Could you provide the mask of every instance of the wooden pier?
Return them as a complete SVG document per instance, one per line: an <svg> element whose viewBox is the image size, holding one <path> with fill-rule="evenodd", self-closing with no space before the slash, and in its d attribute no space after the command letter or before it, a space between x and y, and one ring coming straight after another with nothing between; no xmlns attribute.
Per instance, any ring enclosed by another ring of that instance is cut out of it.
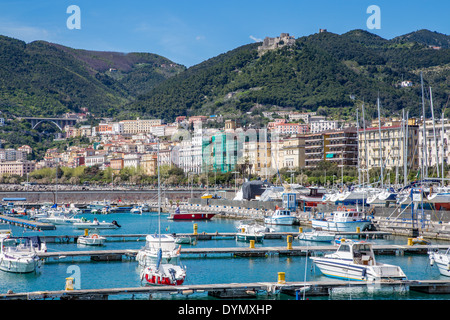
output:
<svg viewBox="0 0 450 320"><path fill-rule="evenodd" d="M27 228L34 230L52 230L56 229L55 225L36 221L31 220L21 219L16 217L5 215L0 215L0 221L1 223L10 224Z"/></svg>
<svg viewBox="0 0 450 320"><path fill-rule="evenodd" d="M303 256L335 251L338 247L331 245L322 246L292 246L290 249L288 246L266 247L257 247L251 248L250 246L240 247L196 248L182 247L181 251L181 255L206 257L210 255L230 255L234 257L263 257L273 255L298 256ZM41 259L62 261L66 258L76 258L89 257L95 261L121 261L123 257L134 258L139 250L136 249L119 249L115 250L94 250L72 251L47 252L38 254ZM449 245L373 245L373 250L376 255L397 255L399 256L411 254L427 254L428 250L446 250Z"/></svg>
<svg viewBox="0 0 450 320"><path fill-rule="evenodd" d="M423 292L431 294L446 294L450 293L450 281L446 280L401 280L373 282L329 280L325 281L289 282L265 282L243 283L208 284L172 286L148 286L117 288L85 289L50 291L44 291L13 293L12 292L0 294L0 300L44 300L48 299L71 300L107 300L109 296L118 295L123 295L128 296L128 299L152 299L152 295L157 294L179 295L187 297L193 294L205 294L220 298L253 298L257 295L264 295L271 296L281 294L299 297L324 296L332 294L333 290L337 288L347 289L358 288L370 290L376 290L388 287L398 288L398 290L409 290ZM157 299L162 299L159 295Z"/></svg>
<svg viewBox="0 0 450 320"><path fill-rule="evenodd" d="M237 233L229 232L219 232L209 233L203 232L198 234L188 233L176 233L174 237L190 237L200 241L207 240L234 239ZM389 232L375 231L363 231L359 232L335 232L336 236L342 236L346 238L371 239L387 237L393 235ZM76 243L77 239L83 234L78 235L50 235L40 236L41 240L47 243ZM109 241L145 241L146 234L101 234ZM270 240L271 239L283 239L290 235L294 237L298 236L300 232L272 232L265 234L264 239Z"/></svg>

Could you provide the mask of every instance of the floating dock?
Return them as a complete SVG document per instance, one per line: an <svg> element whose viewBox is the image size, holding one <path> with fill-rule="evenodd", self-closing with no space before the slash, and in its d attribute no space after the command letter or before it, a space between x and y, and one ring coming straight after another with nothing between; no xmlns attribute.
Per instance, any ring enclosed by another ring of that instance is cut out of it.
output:
<svg viewBox="0 0 450 320"><path fill-rule="evenodd" d="M56 229L55 225L36 221L23 219L12 216L6 215L0 215L0 221L1 223L10 224L27 228L34 230L52 230Z"/></svg>
<svg viewBox="0 0 450 320"><path fill-rule="evenodd" d="M185 297L194 294L205 294L220 298L251 298L257 295L264 295L285 294L299 298L303 296L324 296L329 295L337 288L347 289L360 288L363 290L376 290L388 287L398 288L398 290L409 290L423 292L431 294L446 294L450 293L450 281L446 280L404 280L373 282L326 280L328 281L296 282L265 282L243 283L211 284L171 286L146 286L122 288L85 289L50 291L23 292L21 293L6 293L0 294L0 300L43 300L47 299L74 300L106 300L113 295L126 295L133 299L140 298L135 295L144 295L148 299L152 299L152 294L160 294L181 295Z"/></svg>
<svg viewBox="0 0 450 320"><path fill-rule="evenodd" d="M190 248L182 247L181 254L186 255L206 257L209 255L231 255L235 257L263 257L271 255L304 256L314 254L320 254L326 252L331 252L335 251L337 247L333 245L325 246L293 246L289 248L288 246L280 247L240 247L206 248ZM95 261L121 261L124 256L128 258L133 258L137 255L138 249L118 249L116 250L98 250L66 251L39 253L39 257L42 259L62 260L66 258L72 258L89 257ZM378 255L394 255L401 256L407 254L426 254L430 250L446 250L448 245L373 245L374 253Z"/></svg>

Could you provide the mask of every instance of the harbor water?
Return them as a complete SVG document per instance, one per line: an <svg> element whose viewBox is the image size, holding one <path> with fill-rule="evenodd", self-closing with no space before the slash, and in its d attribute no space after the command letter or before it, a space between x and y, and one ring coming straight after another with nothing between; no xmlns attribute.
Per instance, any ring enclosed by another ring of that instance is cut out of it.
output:
<svg viewBox="0 0 450 320"><path fill-rule="evenodd" d="M87 258L66 258L59 261L51 259L44 261L35 273L17 274L0 271L0 293L6 293L9 289L16 293L39 291L64 290L66 278L76 276L76 288L83 289L118 288L142 286L139 267L134 258L125 258L121 261L93 261ZM301 256L269 255L265 257L234 257L230 255L209 254L205 257L197 255L182 255L182 261L188 271L184 284L246 283L255 282L277 282L278 272L284 272L286 281L329 281L313 264L311 259ZM443 300L450 299L448 294L434 295L407 290L389 289L378 289L369 284L366 288L352 288L334 289L329 296L307 298L311 300L346 300L350 299L383 300ZM99 221L117 221L121 227L113 230L100 230L101 235L151 234L158 232L158 215L153 213L134 214L127 212L104 215L83 214L78 216L91 220L96 217ZM175 221L167 219L168 215L161 214L161 233L192 233L195 222L198 226L198 233L236 232L239 220L216 217L208 221ZM383 255L377 256L377 261L400 266L410 280L443 279L437 268L429 265L428 255ZM48 252L83 250L141 249L145 244L145 240L106 241L105 247L89 247L73 243L47 243ZM34 231L11 225L0 225L0 229L10 229L14 236L51 235L81 235L85 232L69 225L57 225L56 230ZM233 238L212 240L200 240L193 244L183 244L182 247L230 247L243 246L248 247L250 243L237 241ZM386 239L365 239L365 241L377 244L395 244L406 245L408 238L391 236ZM286 238L280 239L266 239L261 243L256 243L255 246L286 246ZM287 300L296 298L282 294L267 295L262 293L257 299ZM285 231L298 232L299 226L271 226L277 231ZM293 246L311 246L324 244L293 239ZM160 294L152 299L182 299L187 298L179 295ZM216 299L200 293L194 293L188 299ZM130 299L130 296L110 296L109 299ZM303 231L309 231L307 227L303 227ZM148 295L141 298L148 299Z"/></svg>

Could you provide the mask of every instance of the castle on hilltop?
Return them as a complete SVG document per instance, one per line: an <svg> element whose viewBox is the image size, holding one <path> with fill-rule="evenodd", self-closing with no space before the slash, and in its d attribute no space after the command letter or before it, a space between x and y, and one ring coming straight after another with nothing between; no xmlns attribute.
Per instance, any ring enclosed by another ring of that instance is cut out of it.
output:
<svg viewBox="0 0 450 320"><path fill-rule="evenodd" d="M279 37L272 38L270 37L266 37L263 42L261 46L258 47L258 52L263 53L269 50L272 50L277 49L283 47L287 45L289 46L295 43L295 39L294 37L289 35L289 33L281 33Z"/></svg>

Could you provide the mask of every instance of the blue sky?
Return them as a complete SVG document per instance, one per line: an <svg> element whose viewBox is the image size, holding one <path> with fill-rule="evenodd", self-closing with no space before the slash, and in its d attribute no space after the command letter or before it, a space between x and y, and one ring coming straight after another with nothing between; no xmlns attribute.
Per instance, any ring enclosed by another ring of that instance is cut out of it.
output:
<svg viewBox="0 0 450 320"><path fill-rule="evenodd" d="M362 0L258 0L228 0L224 1L184 0L147 0L143 1L131 0L38 0L0 0L0 34L26 41L44 40L80 49L127 52L149 52L159 54L184 65L191 66L242 45L254 42L267 36L273 37L285 32L297 37L305 36L318 32L319 28L325 28L334 33L341 34L354 29L363 29L388 39L424 28L450 35L450 0L412 0L408 1ZM80 9L81 29L68 29L66 23L71 14L65 13L70 5L77 5ZM381 29L368 29L366 21L372 15L366 12L369 5L377 5L380 9Z"/></svg>

